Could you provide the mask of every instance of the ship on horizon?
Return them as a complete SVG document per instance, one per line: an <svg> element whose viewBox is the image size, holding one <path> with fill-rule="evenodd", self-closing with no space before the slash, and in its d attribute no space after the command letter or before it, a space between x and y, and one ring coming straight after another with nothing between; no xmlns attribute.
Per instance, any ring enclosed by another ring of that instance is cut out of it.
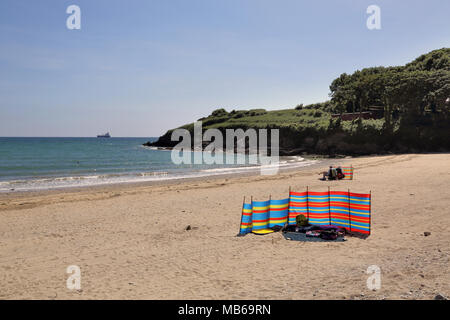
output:
<svg viewBox="0 0 450 320"><path fill-rule="evenodd" d="M110 134L109 133L108 131L107 133L106 133L102 135L97 135L97 138L111 138Z"/></svg>

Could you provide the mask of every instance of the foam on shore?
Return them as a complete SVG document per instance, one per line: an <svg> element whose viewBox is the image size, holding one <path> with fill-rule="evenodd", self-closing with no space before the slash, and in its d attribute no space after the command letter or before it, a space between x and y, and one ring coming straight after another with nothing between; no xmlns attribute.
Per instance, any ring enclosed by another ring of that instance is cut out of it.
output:
<svg viewBox="0 0 450 320"><path fill-rule="evenodd" d="M229 167L210 168L206 169L152 171L144 172L122 173L71 176L45 177L38 177L27 179L20 179L4 181L0 181L0 192L4 193L14 191L35 191L79 187L87 187L114 184L144 182L184 179L223 175L256 174L265 170L271 170L276 173L276 169L282 170L299 168L309 166L317 162L317 160L307 160L298 156L292 157L281 157L279 164L265 165L248 165Z"/></svg>

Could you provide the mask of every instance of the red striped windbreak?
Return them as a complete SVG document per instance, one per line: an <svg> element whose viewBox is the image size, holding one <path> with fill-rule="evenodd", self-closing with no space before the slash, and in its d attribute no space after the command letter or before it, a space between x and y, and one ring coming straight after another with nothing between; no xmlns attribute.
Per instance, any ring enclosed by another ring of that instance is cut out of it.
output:
<svg viewBox="0 0 450 320"><path fill-rule="evenodd" d="M309 223L317 225L334 225L342 227L353 233L370 234L371 194L352 193L348 191L337 191L315 192L311 191L305 192L294 192L290 191L290 197L289 216L288 223L292 225L296 224L296 216L302 214L309 219Z"/></svg>
<svg viewBox="0 0 450 320"><path fill-rule="evenodd" d="M240 234L245 234L260 229L270 228L276 226L283 226L286 222L290 225L295 225L297 216L301 214L308 218L310 223L314 225L334 225L344 228L354 234L369 235L371 231L371 194L353 193L349 191L334 191L316 192L312 191L300 192L290 191L288 199L278 200L258 201L254 201L250 204L244 204L242 213Z"/></svg>

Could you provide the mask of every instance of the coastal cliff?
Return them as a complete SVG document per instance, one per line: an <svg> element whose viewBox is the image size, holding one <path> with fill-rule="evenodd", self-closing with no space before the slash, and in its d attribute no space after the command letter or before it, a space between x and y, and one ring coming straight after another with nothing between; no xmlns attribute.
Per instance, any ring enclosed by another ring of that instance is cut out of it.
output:
<svg viewBox="0 0 450 320"><path fill-rule="evenodd" d="M308 153L334 155L358 155L415 152L443 152L450 151L450 48L443 48L423 55L404 66L392 67L376 67L359 70L350 75L343 73L330 84L330 101L303 106L301 104L292 109L267 111L263 109L239 110L227 111L221 108L214 111L210 115L201 119L204 131L211 128L220 130L225 137L225 129L279 129L280 145L280 155L292 155ZM170 148L179 143L170 139L173 129L168 131L156 141L146 143L147 146ZM181 127L193 132L194 124L190 123Z"/></svg>

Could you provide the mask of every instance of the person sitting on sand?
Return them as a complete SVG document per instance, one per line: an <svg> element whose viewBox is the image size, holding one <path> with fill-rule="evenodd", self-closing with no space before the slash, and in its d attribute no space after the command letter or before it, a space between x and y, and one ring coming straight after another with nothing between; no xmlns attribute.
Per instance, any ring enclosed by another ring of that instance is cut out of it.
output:
<svg viewBox="0 0 450 320"><path fill-rule="evenodd" d="M331 175L328 176L328 179L331 180L336 180L337 178L337 173L336 168L332 167L331 170Z"/></svg>
<svg viewBox="0 0 450 320"><path fill-rule="evenodd" d="M323 176L321 180L326 180L327 176L329 180L334 180L336 176L336 169L331 166L330 166L328 171L324 171L324 172L318 174L323 174ZM334 176L333 174L334 172Z"/></svg>
<svg viewBox="0 0 450 320"><path fill-rule="evenodd" d="M336 176L338 180L340 180L344 178L345 176L341 167L342 166L338 166L336 169L337 176L336 174Z"/></svg>

